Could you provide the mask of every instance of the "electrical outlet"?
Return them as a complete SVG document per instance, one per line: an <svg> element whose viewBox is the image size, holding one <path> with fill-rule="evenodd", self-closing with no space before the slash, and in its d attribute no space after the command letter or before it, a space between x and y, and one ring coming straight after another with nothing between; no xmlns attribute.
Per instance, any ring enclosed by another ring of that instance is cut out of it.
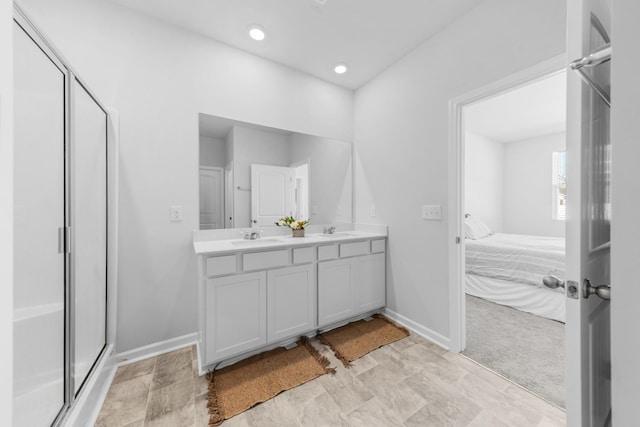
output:
<svg viewBox="0 0 640 427"><path fill-rule="evenodd" d="M375 217L376 215L376 210L375 206L371 206L370 211L370 215L371 217Z"/></svg>
<svg viewBox="0 0 640 427"><path fill-rule="evenodd" d="M441 220L441 205L423 205L422 208L422 219L427 220Z"/></svg>
<svg viewBox="0 0 640 427"><path fill-rule="evenodd" d="M181 206L171 206L170 209L170 220L173 222L178 222L183 220L183 207Z"/></svg>

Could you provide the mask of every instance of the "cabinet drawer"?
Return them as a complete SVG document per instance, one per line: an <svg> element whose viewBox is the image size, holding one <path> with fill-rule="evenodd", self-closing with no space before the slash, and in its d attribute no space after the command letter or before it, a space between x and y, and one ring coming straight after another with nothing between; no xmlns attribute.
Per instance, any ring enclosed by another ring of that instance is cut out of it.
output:
<svg viewBox="0 0 640 427"><path fill-rule="evenodd" d="M206 276L216 276L234 273L236 272L236 255L228 255L230 256L210 257L206 259Z"/></svg>
<svg viewBox="0 0 640 427"><path fill-rule="evenodd" d="M278 267L288 265L289 259L288 250L280 250L274 251L244 254L243 257L243 270L245 271Z"/></svg>
<svg viewBox="0 0 640 427"><path fill-rule="evenodd" d="M372 240L371 243L371 251L372 253L376 253L385 252L385 248L386 246L385 241L384 239L380 239L378 240Z"/></svg>
<svg viewBox="0 0 640 427"><path fill-rule="evenodd" d="M346 243L340 244L340 258L346 257L362 255L369 254L370 252L370 241L365 241L361 242Z"/></svg>
<svg viewBox="0 0 640 427"><path fill-rule="evenodd" d="M338 246L334 244L335 245L329 245L319 246L318 249L318 261L334 259L338 258Z"/></svg>
<svg viewBox="0 0 640 427"><path fill-rule="evenodd" d="M309 263L314 261L314 252L313 247L307 247L303 248L293 248L293 264Z"/></svg>

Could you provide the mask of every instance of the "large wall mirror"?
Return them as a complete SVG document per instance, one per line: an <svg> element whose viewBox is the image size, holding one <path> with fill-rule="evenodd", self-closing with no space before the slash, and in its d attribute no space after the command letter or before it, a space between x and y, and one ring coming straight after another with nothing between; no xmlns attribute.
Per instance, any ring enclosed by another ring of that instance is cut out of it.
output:
<svg viewBox="0 0 640 427"><path fill-rule="evenodd" d="M264 227L274 226L274 222L284 216L293 216L297 219L309 219L312 225L352 222L352 143L344 141L282 130L200 113L199 118L199 165L200 229Z"/></svg>

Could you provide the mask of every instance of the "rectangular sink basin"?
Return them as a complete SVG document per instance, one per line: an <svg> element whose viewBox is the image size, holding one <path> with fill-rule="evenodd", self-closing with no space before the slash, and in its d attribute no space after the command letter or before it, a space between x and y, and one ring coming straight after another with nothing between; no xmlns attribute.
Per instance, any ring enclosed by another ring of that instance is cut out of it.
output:
<svg viewBox="0 0 640 427"><path fill-rule="evenodd" d="M234 245L245 246L250 246L267 245L277 243L281 243L284 241L279 238L263 238L259 239L252 240L248 239L233 240L230 242Z"/></svg>
<svg viewBox="0 0 640 427"><path fill-rule="evenodd" d="M330 234L320 234L319 236L321 237L330 239L335 238L339 238L356 237L357 235L355 234L346 232L342 233L338 232L340 233Z"/></svg>

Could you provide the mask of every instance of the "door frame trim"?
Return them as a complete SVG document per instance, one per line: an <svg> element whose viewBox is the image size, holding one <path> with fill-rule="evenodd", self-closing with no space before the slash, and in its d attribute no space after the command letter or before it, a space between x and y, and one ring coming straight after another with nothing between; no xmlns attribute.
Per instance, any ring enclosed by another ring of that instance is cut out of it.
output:
<svg viewBox="0 0 640 427"><path fill-rule="evenodd" d="M506 92L538 81L565 70L567 61L565 52L491 83L461 95L449 101L449 119L448 188L449 212L448 216L449 288L449 307L450 341L449 350L457 354L465 348L466 339L464 285L464 225L463 221L464 205L464 134L463 109L475 103L486 100Z"/></svg>

